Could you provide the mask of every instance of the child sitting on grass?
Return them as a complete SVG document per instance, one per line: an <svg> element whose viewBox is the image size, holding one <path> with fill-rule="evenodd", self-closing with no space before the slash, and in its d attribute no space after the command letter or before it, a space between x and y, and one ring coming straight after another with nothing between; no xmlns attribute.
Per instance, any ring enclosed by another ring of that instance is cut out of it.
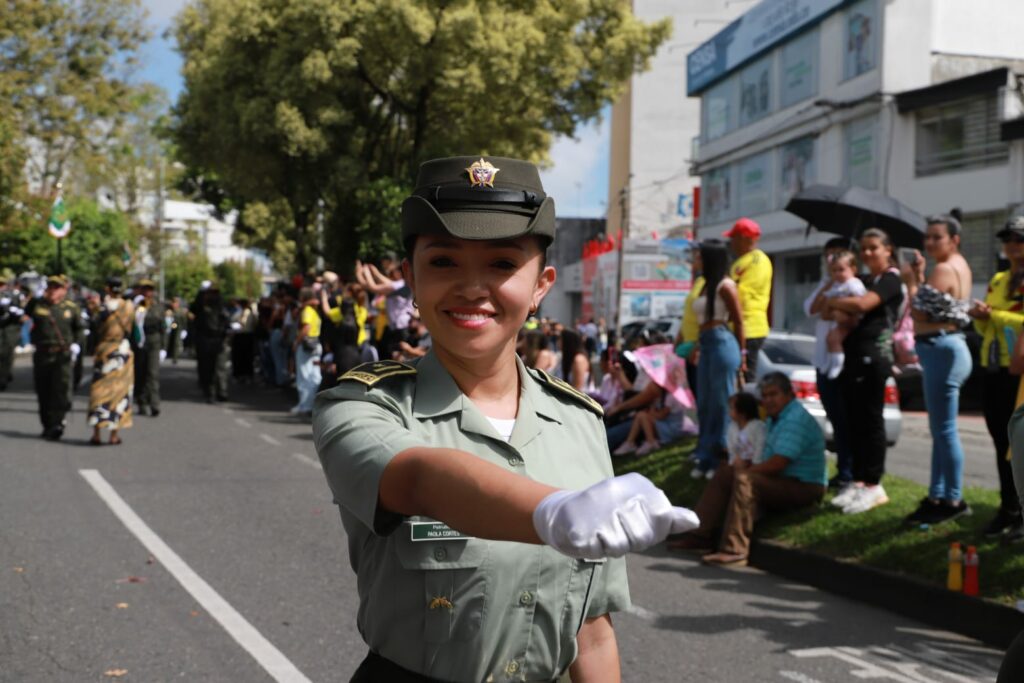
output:
<svg viewBox="0 0 1024 683"><path fill-rule="evenodd" d="M612 452L612 456L623 456L635 452L635 457L642 457L672 442L682 439L686 434L683 427L684 407L671 393L663 391L663 398L660 407L652 407L637 413L634 417L627 440ZM646 438L645 443L637 448L637 441L641 434Z"/></svg>

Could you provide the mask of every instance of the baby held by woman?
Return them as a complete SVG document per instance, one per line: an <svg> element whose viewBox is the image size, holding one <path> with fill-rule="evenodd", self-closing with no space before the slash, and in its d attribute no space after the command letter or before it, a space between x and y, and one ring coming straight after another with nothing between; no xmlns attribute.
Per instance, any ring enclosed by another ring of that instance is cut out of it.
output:
<svg viewBox="0 0 1024 683"><path fill-rule="evenodd" d="M856 274L856 260L852 251L842 250L834 254L829 261L829 270L833 283L829 290L825 293L826 298L839 298L861 296L866 293L866 287ZM858 324L859 316L833 309L831 321L831 328L826 338L828 354L827 376L834 380L842 371L845 360L843 342L848 334Z"/></svg>

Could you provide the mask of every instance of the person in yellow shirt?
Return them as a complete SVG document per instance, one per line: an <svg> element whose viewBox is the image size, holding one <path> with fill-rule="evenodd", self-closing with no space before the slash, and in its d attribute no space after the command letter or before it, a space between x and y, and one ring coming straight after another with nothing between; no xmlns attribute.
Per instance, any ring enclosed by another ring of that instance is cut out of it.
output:
<svg viewBox="0 0 1024 683"><path fill-rule="evenodd" d="M318 298L311 288L305 287L300 292L301 309L298 333L294 345L296 376L296 386L299 396L299 403L290 410L292 414L311 415L315 397L322 379L319 363L322 353L320 341L322 322L320 315L317 310Z"/></svg>
<svg viewBox="0 0 1024 683"><path fill-rule="evenodd" d="M699 249L693 247L691 251L692 257L692 270L694 277L690 291L685 301L681 326L676 341L676 354L686 359L687 381L690 389L696 399L697 383L698 341L700 333L700 322L693 307L694 303L703 293L705 285L705 279L702 274L703 268Z"/></svg>
<svg viewBox="0 0 1024 683"><path fill-rule="evenodd" d="M755 378L759 352L769 332L768 310L771 298L773 270L771 261L767 255L756 246L762 234L759 224L751 219L740 218L724 236L730 240L730 246L736 258L730 269L729 276L737 284L746 336L746 347L740 351L746 361L745 382L753 382Z"/></svg>

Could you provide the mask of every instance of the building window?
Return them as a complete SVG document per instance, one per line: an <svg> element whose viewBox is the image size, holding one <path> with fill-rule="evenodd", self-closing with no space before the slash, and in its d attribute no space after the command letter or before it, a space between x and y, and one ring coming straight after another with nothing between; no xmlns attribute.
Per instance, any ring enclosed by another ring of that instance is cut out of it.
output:
<svg viewBox="0 0 1024 683"><path fill-rule="evenodd" d="M730 77L707 91L702 98L704 122L703 120L704 139L709 141L722 137L736 128L736 111L737 81L736 77Z"/></svg>
<svg viewBox="0 0 1024 683"><path fill-rule="evenodd" d="M733 214L732 166L727 165L710 171L702 176L702 215L707 222L714 222L730 218Z"/></svg>
<svg viewBox="0 0 1024 683"><path fill-rule="evenodd" d="M814 29L786 44L781 51L780 106L786 107L811 97L817 93L818 79L817 63L819 35L818 30Z"/></svg>
<svg viewBox="0 0 1024 683"><path fill-rule="evenodd" d="M845 79L853 78L874 69L877 64L877 49L879 30L876 0L864 0L850 8L846 14L844 73Z"/></svg>
<svg viewBox="0 0 1024 683"><path fill-rule="evenodd" d="M752 215L766 212L772 209L772 194L773 186L771 173L772 167L772 156L771 151L745 158L739 165L739 212L744 215Z"/></svg>
<svg viewBox="0 0 1024 683"><path fill-rule="evenodd" d="M878 189L878 116L869 116L854 121L846 125L845 132L845 148L846 176L847 184L870 189Z"/></svg>
<svg viewBox="0 0 1024 683"><path fill-rule="evenodd" d="M767 115L772 109L772 54L742 70L740 76L739 87L740 91L739 120L739 126L745 126Z"/></svg>
<svg viewBox="0 0 1024 683"><path fill-rule="evenodd" d="M1007 210L965 215L962 224L960 251L967 259L970 266L975 284L980 285L987 283L998 269L998 264L1001 253L1001 245L994 234L1003 227L1008 217ZM945 211L952 207L942 207Z"/></svg>
<svg viewBox="0 0 1024 683"><path fill-rule="evenodd" d="M784 207L791 197L814 183L816 176L814 138L808 136L780 146L779 163L779 191L780 205Z"/></svg>
<svg viewBox="0 0 1024 683"><path fill-rule="evenodd" d="M946 172L983 167L1007 162L1009 153L1008 143L1000 139L999 104L998 94L994 92L988 96L964 99L919 111L916 116L916 135L915 172L917 176L927 176Z"/></svg>

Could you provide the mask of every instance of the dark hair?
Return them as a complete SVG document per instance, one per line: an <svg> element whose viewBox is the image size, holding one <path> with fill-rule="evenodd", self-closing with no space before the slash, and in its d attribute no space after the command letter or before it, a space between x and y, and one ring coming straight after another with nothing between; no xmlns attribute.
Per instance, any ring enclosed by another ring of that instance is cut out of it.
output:
<svg viewBox="0 0 1024 683"><path fill-rule="evenodd" d="M962 234L962 227L960 221L951 214L938 214L929 216L925 219L928 225L934 224L941 225L945 225L947 232L950 237L958 236Z"/></svg>
<svg viewBox="0 0 1024 683"><path fill-rule="evenodd" d="M762 377L759 383L759 387L763 390L766 386L775 386L788 396L793 396L794 392L792 384L789 378L781 372L774 371L766 374Z"/></svg>
<svg viewBox="0 0 1024 683"><path fill-rule="evenodd" d="M856 264L856 255L851 251L847 249L843 249L833 254L829 260L829 265L839 261L844 261L851 267L855 268Z"/></svg>
<svg viewBox="0 0 1024 683"><path fill-rule="evenodd" d="M699 246L703 265L703 273L705 280L706 320L713 320L715 296L719 285L728 273L729 261L729 253L728 246L724 241L717 239L709 239L701 242Z"/></svg>
<svg viewBox="0 0 1024 683"><path fill-rule="evenodd" d="M123 282L121 278L114 276L107 278L106 283L107 288L109 288L112 293L119 294L122 292Z"/></svg>
<svg viewBox="0 0 1024 683"><path fill-rule="evenodd" d="M841 249L849 251L852 251L852 242L849 238L843 237L835 237L830 239L824 244L823 249L824 252L834 249Z"/></svg>
<svg viewBox="0 0 1024 683"><path fill-rule="evenodd" d="M535 368L537 359L541 351L547 349L547 338L543 332L539 330L528 330L525 335L524 363L530 368Z"/></svg>
<svg viewBox="0 0 1024 683"><path fill-rule="evenodd" d="M884 231L878 228L869 228L861 233L860 239L870 238L879 239L883 245L890 249L890 265L899 268L899 261L897 252L888 234Z"/></svg>
<svg viewBox="0 0 1024 683"><path fill-rule="evenodd" d="M731 397L733 401L736 412L744 417L748 420L760 419L759 404L757 399L751 394L745 391L739 391Z"/></svg>
<svg viewBox="0 0 1024 683"><path fill-rule="evenodd" d="M570 375L575 357L578 353L585 353L582 338L579 333L566 327L561 331L562 353L562 379L571 383Z"/></svg>

